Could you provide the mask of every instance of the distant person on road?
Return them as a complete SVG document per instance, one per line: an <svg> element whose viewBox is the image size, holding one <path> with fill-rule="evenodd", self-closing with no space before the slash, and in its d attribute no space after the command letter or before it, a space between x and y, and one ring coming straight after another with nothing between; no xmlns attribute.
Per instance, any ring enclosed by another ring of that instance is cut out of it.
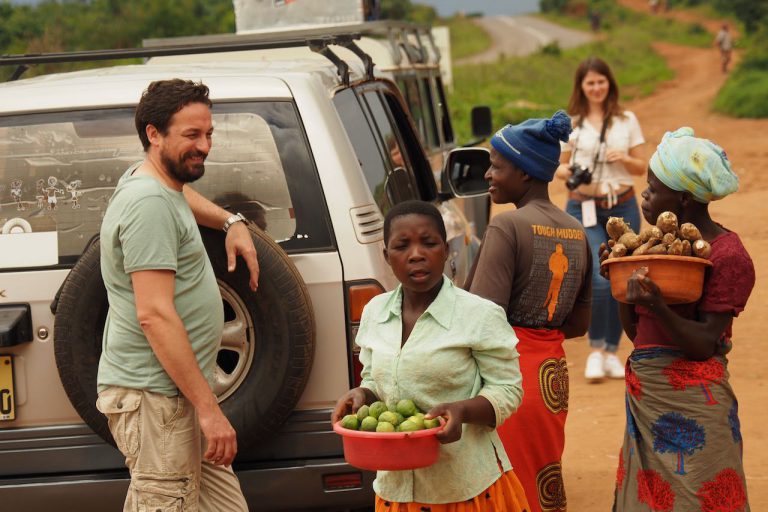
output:
<svg viewBox="0 0 768 512"><path fill-rule="evenodd" d="M521 403L522 391L515 332L508 325L502 308L455 286L442 272L449 253L445 226L439 210L432 204L421 201L406 201L393 206L386 214L384 225L385 257L400 285L395 290L375 297L365 306L356 340L361 349L362 383L339 399L332 415L334 423L366 404L381 400L391 407L403 399L411 399L420 410L428 410L427 419L441 415L447 422L437 437L441 444L438 461L429 467L399 471L379 471L374 482L376 512L530 512L523 489L511 466L495 428L513 414Z"/></svg>
<svg viewBox="0 0 768 512"><path fill-rule="evenodd" d="M569 396L568 371L563 344L564 339L585 335L589 323L591 298L591 253L584 230L578 222L551 202L548 189L559 163L560 141L566 141L571 130L570 118L560 110L550 119L531 119L517 125L506 125L491 138L490 167L485 175L492 201L497 204L514 204L517 209L500 213L492 218L484 236L476 262L464 288L494 302L505 310L507 320L519 338L520 367L523 375L524 400L517 413L498 427L499 436L526 493L531 511L566 511L567 504L561 461L564 449Z"/></svg>
<svg viewBox="0 0 768 512"><path fill-rule="evenodd" d="M652 13L654 14L658 13L660 5L660 1L658 0L649 0L649 6Z"/></svg>
<svg viewBox="0 0 768 512"><path fill-rule="evenodd" d="M242 254L251 273L251 289L257 288L258 266L254 244L243 219L214 205L185 185L203 177L213 129L208 88L203 84L177 79L151 82L136 108L135 123L147 157L129 168L120 179L106 211L101 228L101 269L110 305L104 330L103 347L98 370L98 410L106 415L111 432L132 476L124 507L124 511L151 510L247 511L247 507L238 481L230 466L237 452L236 432L219 407L210 385L222 335L224 315L218 284L201 239L198 224L227 231L226 244L230 271L234 270L236 254Z"/></svg>
<svg viewBox="0 0 768 512"><path fill-rule="evenodd" d="M719 49L721 57L721 68L723 73L727 73L732 56L733 42L728 23L723 23L720 30L717 34L714 43Z"/></svg>
<svg viewBox="0 0 768 512"><path fill-rule="evenodd" d="M600 243L607 242L606 222L610 216L621 217L639 233L640 214L633 186L634 177L645 173L646 162L642 157L642 146L645 141L638 120L632 112L623 110L619 104L619 89L610 67L602 59L590 57L579 64L575 74L568 112L574 119L574 129L567 144L563 144L559 167L556 176L566 182L570 194L565 210L585 226L592 252L593 272L592 306L589 339L593 351L588 357L584 373L586 379L591 382L601 382L605 377L620 379L624 377L624 365L616 356L622 331L618 313L618 303L611 295L609 283L600 277L598 263Z"/></svg>
<svg viewBox="0 0 768 512"><path fill-rule="evenodd" d="M588 16L590 23L591 30L596 33L600 31L601 23L602 16L599 10L595 7L590 7Z"/></svg>
<svg viewBox="0 0 768 512"><path fill-rule="evenodd" d="M628 360L626 382L626 406L627 422L617 475L615 512L644 512L648 510L670 510L685 512L722 510L749 511L742 459L743 446L736 398L729 382L726 354L730 352L733 320L743 311L755 283L755 270L751 259L737 234L727 229L710 217L709 203L737 191L738 181L722 148L708 140L694 137L693 129L685 127L665 134L650 162L642 207L644 218L653 225L661 212L669 211L677 216L678 224L693 223L711 247L711 267L707 272L700 301L692 304L669 306L665 304L657 284L646 268L637 270L627 281L627 304L621 304L622 325L635 347ZM604 246L600 258L609 256Z"/></svg>

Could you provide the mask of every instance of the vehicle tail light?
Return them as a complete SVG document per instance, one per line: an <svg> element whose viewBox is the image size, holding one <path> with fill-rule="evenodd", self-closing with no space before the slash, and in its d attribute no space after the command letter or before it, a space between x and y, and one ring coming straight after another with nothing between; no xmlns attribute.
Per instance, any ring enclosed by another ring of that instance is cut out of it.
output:
<svg viewBox="0 0 768 512"><path fill-rule="evenodd" d="M363 484L363 480L362 473L358 472L352 472L350 473L341 473L337 474L323 475L323 488L325 492L331 492L348 490L361 489Z"/></svg>
<svg viewBox="0 0 768 512"><path fill-rule="evenodd" d="M369 281L352 283L347 286L347 299L348 309L347 313L348 325L348 347L350 374L350 383L351 387L358 387L361 381L361 377L362 365L359 360L359 355L360 349L355 343L356 338L364 306L375 296L384 292L384 288L376 282Z"/></svg>

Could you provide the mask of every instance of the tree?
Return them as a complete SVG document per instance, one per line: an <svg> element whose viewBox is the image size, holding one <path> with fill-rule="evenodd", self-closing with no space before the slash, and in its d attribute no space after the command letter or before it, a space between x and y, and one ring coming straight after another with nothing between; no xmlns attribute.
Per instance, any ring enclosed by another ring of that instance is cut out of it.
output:
<svg viewBox="0 0 768 512"><path fill-rule="evenodd" d="M768 19L768 2L755 0L715 0L715 6L727 12L732 12L744 25L747 32L752 33L764 22Z"/></svg>
<svg viewBox="0 0 768 512"><path fill-rule="evenodd" d="M711 359L704 361L695 361L684 359L678 359L665 368L662 373L667 377L668 381L673 388L677 390L685 390L687 386L700 385L703 392L706 398L706 405L714 405L718 403L714 398L708 386L710 383L719 383L723 378L725 371L723 364L719 361L715 359Z"/></svg>
<svg viewBox="0 0 768 512"><path fill-rule="evenodd" d="M638 488L637 492L639 501L648 505L653 512L672 512L675 500L675 496L670 484L663 479L659 473L653 470L639 470L637 474L637 482Z"/></svg>
<svg viewBox="0 0 768 512"><path fill-rule="evenodd" d="M684 463L684 455L693 455L694 451L703 449L706 439L705 429L694 420L686 418L678 413L666 413L658 418L652 426L651 430L654 440L654 451L661 453L677 453L677 469L675 473L685 476Z"/></svg>
<svg viewBox="0 0 768 512"><path fill-rule="evenodd" d="M696 495L698 497L702 512L742 512L746 510L747 499L743 484L740 475L734 470L730 468L726 468L717 474L713 480L705 482L697 492Z"/></svg>
<svg viewBox="0 0 768 512"><path fill-rule="evenodd" d="M539 4L541 12L563 12L568 4L568 0L540 0Z"/></svg>

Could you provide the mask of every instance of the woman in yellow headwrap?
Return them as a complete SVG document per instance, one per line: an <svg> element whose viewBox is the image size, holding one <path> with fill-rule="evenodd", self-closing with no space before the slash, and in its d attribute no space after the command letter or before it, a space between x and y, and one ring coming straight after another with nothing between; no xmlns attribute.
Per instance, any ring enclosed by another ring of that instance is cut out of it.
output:
<svg viewBox="0 0 768 512"><path fill-rule="evenodd" d="M644 269L639 270L628 280L627 304L621 304L622 325L635 347L628 361L626 401L627 425L617 473L615 511L620 512L652 510L677 511L749 511L742 460L742 445L736 397L729 383L726 354L731 350L732 321L744 308L755 282L754 266L738 235L715 222L710 215L708 203L738 190L738 181L723 150L711 141L695 137L692 129L686 127L665 134L650 162L646 189L642 194L642 213L652 225L662 211L676 213L679 223L692 222L711 246L711 267L705 278L702 297L697 303L674 306L664 304L658 287Z"/></svg>

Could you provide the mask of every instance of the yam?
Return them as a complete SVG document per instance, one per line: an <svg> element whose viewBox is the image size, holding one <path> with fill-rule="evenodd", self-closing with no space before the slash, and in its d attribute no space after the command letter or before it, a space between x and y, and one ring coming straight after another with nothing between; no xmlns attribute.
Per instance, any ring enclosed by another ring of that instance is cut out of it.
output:
<svg viewBox="0 0 768 512"><path fill-rule="evenodd" d="M606 224L606 230L611 239L617 240L625 233L631 230L630 229L625 222L623 218L619 217L609 217L609 218Z"/></svg>
<svg viewBox="0 0 768 512"><path fill-rule="evenodd" d="M668 245L667 254L672 255L678 255L678 256L682 255L683 249L683 244L680 239L676 238L673 242Z"/></svg>
<svg viewBox="0 0 768 512"><path fill-rule="evenodd" d="M711 247L709 243L703 240L697 240L692 243L692 251L695 256L707 259L711 256Z"/></svg>
<svg viewBox="0 0 768 512"><path fill-rule="evenodd" d="M638 248L642 244L641 240L639 236L633 232L630 231L625 233L618 239L617 244L621 244L625 246L628 251L633 251Z"/></svg>
<svg viewBox="0 0 768 512"><path fill-rule="evenodd" d="M609 239L607 243L608 247L611 248L616 244L616 241L612 239Z"/></svg>
<svg viewBox="0 0 768 512"><path fill-rule="evenodd" d="M641 231L639 236L641 240L641 243L645 243L652 238L657 238L661 239L663 236L663 234L659 228L655 226L648 226Z"/></svg>
<svg viewBox="0 0 768 512"><path fill-rule="evenodd" d="M627 252L627 247L620 243L616 243L613 247L609 256L609 259L617 258L621 257L626 256Z"/></svg>
<svg viewBox="0 0 768 512"><path fill-rule="evenodd" d="M672 212L667 211L660 214L657 219L656 226L664 233L676 233L678 229L678 223L677 216Z"/></svg>
<svg viewBox="0 0 768 512"><path fill-rule="evenodd" d="M670 233L668 232L667 234L666 232L662 238L662 243L667 246L671 244L676 238L674 233Z"/></svg>
<svg viewBox="0 0 768 512"><path fill-rule="evenodd" d="M690 256L692 255L692 251L691 242L688 240L682 240L682 251L681 255L684 256Z"/></svg>
<svg viewBox="0 0 768 512"><path fill-rule="evenodd" d="M667 254L667 246L663 244L659 244L652 247L647 250L646 255L663 255Z"/></svg>
<svg viewBox="0 0 768 512"><path fill-rule="evenodd" d="M690 223L684 223L680 226L679 231L682 239L690 240L691 242L702 239L702 236L699 230L694 224Z"/></svg>
<svg viewBox="0 0 768 512"><path fill-rule="evenodd" d="M633 255L638 256L645 255L649 253L647 251L661 242L662 241L658 238L653 237L646 242L639 246L633 253Z"/></svg>

